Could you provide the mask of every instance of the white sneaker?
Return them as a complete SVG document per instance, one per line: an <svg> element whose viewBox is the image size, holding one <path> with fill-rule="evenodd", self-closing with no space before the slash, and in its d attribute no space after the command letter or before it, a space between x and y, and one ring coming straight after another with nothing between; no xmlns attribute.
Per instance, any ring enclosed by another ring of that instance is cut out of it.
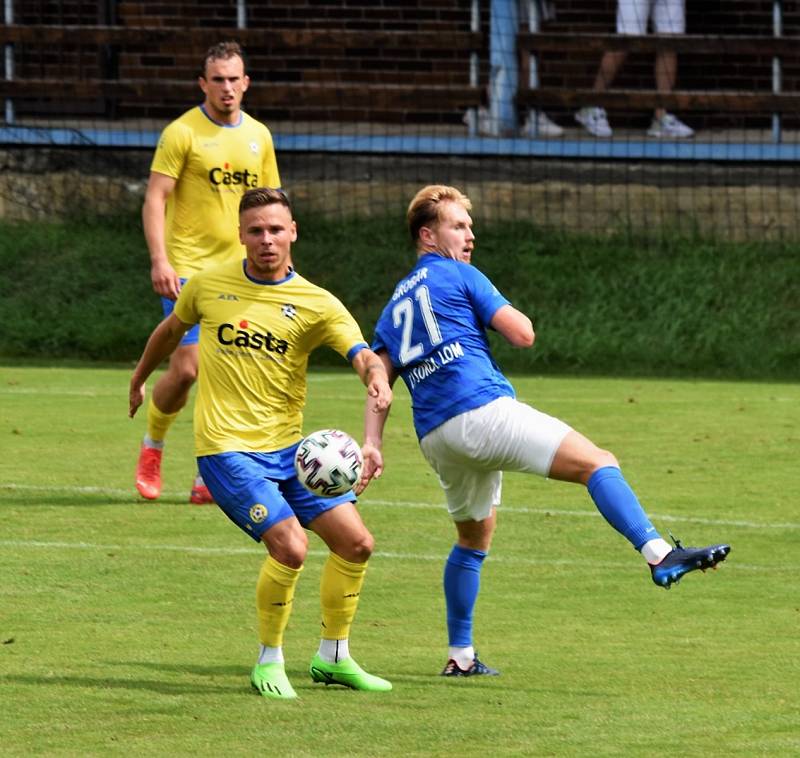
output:
<svg viewBox="0 0 800 758"><path fill-rule="evenodd" d="M558 137L562 136L564 132L563 128L551 120L544 112L536 110L531 110L527 119L521 130L521 136L530 138L543 137Z"/></svg>
<svg viewBox="0 0 800 758"><path fill-rule="evenodd" d="M502 128L498 120L493 118L489 110L484 107L477 108L477 133L483 136L500 137L513 137L513 129ZM468 123L468 116L466 113L463 119L463 123Z"/></svg>
<svg viewBox="0 0 800 758"><path fill-rule="evenodd" d="M665 113L661 118L654 118L647 132L648 136L656 138L673 138L684 139L694 137L694 131L689 126L682 122L675 116L669 113Z"/></svg>
<svg viewBox="0 0 800 758"><path fill-rule="evenodd" d="M489 136L498 136L498 131L495 121L490 116L488 109L484 107L479 107L477 111L477 129L479 134Z"/></svg>
<svg viewBox="0 0 800 758"><path fill-rule="evenodd" d="M580 124L593 136L603 138L611 137L613 133L608 121L605 109L598 107L585 107L576 112L575 116L575 120Z"/></svg>

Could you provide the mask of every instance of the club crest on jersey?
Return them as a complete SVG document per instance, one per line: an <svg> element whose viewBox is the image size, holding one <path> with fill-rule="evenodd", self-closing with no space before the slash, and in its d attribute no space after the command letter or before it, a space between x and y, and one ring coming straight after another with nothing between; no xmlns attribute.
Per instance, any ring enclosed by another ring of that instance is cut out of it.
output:
<svg viewBox="0 0 800 758"><path fill-rule="evenodd" d="M249 509L249 516L251 521L256 524L262 523L268 517L268 509L263 504L257 503Z"/></svg>
<svg viewBox="0 0 800 758"><path fill-rule="evenodd" d="M258 144L255 142L251 142L249 145L250 151L254 154L258 154L259 150Z"/></svg>
<svg viewBox="0 0 800 758"><path fill-rule="evenodd" d="M292 319L296 316L296 309L294 305L290 304L284 304L281 308L281 312L284 317Z"/></svg>

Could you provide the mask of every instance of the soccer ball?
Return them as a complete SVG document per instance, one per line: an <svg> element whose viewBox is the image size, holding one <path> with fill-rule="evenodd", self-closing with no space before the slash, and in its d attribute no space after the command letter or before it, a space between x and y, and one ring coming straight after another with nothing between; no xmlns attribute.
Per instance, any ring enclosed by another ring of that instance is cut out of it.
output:
<svg viewBox="0 0 800 758"><path fill-rule="evenodd" d="M359 481L363 466L363 459L360 447L349 435L342 431L334 429L326 429L313 432L301 441L295 453L294 464L299 481L312 493L325 497L335 497L346 493Z"/></svg>

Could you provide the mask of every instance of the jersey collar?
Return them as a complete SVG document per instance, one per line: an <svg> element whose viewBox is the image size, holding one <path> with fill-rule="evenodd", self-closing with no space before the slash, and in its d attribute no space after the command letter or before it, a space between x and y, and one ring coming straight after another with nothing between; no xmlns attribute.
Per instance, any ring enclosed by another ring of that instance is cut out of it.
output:
<svg viewBox="0 0 800 758"><path fill-rule="evenodd" d="M246 268L247 262L246 257L242 262L242 269L245 277L251 282L258 285L279 285L288 281L296 275L292 266L290 266L287 276L280 280L276 281L261 280L251 276L247 272Z"/></svg>
<svg viewBox="0 0 800 758"><path fill-rule="evenodd" d="M236 124L229 124L220 122L211 117L207 111L203 102L199 106L202 113L213 123L218 126L225 128L235 128L241 125L243 118L243 111L240 111L240 117Z"/></svg>

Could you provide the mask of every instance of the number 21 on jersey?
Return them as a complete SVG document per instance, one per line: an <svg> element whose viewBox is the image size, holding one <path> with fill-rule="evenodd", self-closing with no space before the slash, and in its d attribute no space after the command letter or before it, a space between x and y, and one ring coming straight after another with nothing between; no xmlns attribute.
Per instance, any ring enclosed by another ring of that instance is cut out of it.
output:
<svg viewBox="0 0 800 758"><path fill-rule="evenodd" d="M399 354L400 363L405 366L419 358L425 351L425 347L421 341L411 344L414 331L415 309L413 299L409 296L398 301L392 309L393 327L402 329ZM435 346L441 343L443 338L432 307L429 289L424 284L414 290L413 297L417 301L430 346Z"/></svg>

